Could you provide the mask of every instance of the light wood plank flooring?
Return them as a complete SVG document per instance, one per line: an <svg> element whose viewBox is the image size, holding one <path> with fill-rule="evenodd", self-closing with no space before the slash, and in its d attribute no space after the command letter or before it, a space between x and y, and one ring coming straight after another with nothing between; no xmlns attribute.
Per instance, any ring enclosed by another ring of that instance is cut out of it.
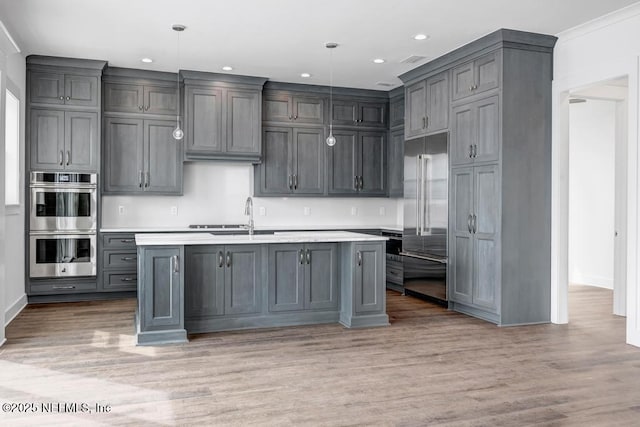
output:
<svg viewBox="0 0 640 427"><path fill-rule="evenodd" d="M8 343L0 349L0 403L38 403L37 413L0 413L0 425L284 425L515 426L532 425L619 426L640 425L640 349L624 345L625 319L611 315L611 291L585 287L570 287L570 324L503 328L389 291L388 308L392 323L390 327L349 331L338 324L194 335L187 345L160 347L134 347L133 340L134 300L28 306L7 328ZM41 413L40 402L106 404L110 404L110 414Z"/></svg>

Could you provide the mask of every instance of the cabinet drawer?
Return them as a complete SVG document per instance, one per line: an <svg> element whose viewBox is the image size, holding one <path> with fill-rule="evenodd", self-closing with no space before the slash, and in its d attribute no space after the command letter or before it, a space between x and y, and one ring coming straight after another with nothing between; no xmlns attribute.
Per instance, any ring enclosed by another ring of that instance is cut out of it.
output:
<svg viewBox="0 0 640 427"><path fill-rule="evenodd" d="M103 248L106 249L136 249L135 237L133 233L105 233L102 238Z"/></svg>
<svg viewBox="0 0 640 427"><path fill-rule="evenodd" d="M133 251L119 251L105 250L103 257L103 269L125 269L128 271L135 271L137 268L137 252Z"/></svg>
<svg viewBox="0 0 640 427"><path fill-rule="evenodd" d="M30 283L30 295L43 294L58 294L95 292L97 289L97 284L94 280L93 282L81 283L53 283L49 282L45 283Z"/></svg>
<svg viewBox="0 0 640 427"><path fill-rule="evenodd" d="M396 263L391 263L387 262L386 271L386 281L402 285L403 283L403 270L402 265L396 265Z"/></svg>
<svg viewBox="0 0 640 427"><path fill-rule="evenodd" d="M135 272L128 273L118 272L106 272L106 270L103 274L103 289L107 291L120 291L137 290L137 273Z"/></svg>

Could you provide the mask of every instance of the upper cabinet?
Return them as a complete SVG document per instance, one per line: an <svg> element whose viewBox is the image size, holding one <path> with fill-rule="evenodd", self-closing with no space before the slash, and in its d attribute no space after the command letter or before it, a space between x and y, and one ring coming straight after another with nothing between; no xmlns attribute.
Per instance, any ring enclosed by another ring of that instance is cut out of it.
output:
<svg viewBox="0 0 640 427"><path fill-rule="evenodd" d="M178 112L178 91L175 83L166 86L132 83L128 84L122 83L105 83L104 88L104 112L140 113L177 116Z"/></svg>
<svg viewBox="0 0 640 427"><path fill-rule="evenodd" d="M396 96L390 99L389 108L389 127L394 128L405 125L405 107L404 96Z"/></svg>
<svg viewBox="0 0 640 427"><path fill-rule="evenodd" d="M268 122L322 125L325 121L325 115L326 99L323 97L303 94L297 95L285 92L265 92L263 96L263 121Z"/></svg>
<svg viewBox="0 0 640 427"><path fill-rule="evenodd" d="M266 79L253 77L186 71L181 71L185 86L185 135L187 159L221 159L260 162L262 153L261 135L262 107L262 87Z"/></svg>
<svg viewBox="0 0 640 427"><path fill-rule="evenodd" d="M85 107L98 107L99 103L98 91L99 87L99 77L84 75L59 72L39 71L30 72L29 80L30 94L30 100L31 104L78 106Z"/></svg>
<svg viewBox="0 0 640 427"><path fill-rule="evenodd" d="M386 119L388 102L382 101L361 101L341 98L343 99L334 99L330 107L330 118L334 126L351 126L368 127L385 128L387 123Z"/></svg>
<svg viewBox="0 0 640 427"><path fill-rule="evenodd" d="M453 68L452 73L452 97L454 101L464 98L482 93L489 90L498 88L500 83L501 55L501 51L497 50L476 59Z"/></svg>
<svg viewBox="0 0 640 427"><path fill-rule="evenodd" d="M450 102L449 97L449 72L445 71L407 86L405 94L405 139L411 139L448 130L448 124Z"/></svg>

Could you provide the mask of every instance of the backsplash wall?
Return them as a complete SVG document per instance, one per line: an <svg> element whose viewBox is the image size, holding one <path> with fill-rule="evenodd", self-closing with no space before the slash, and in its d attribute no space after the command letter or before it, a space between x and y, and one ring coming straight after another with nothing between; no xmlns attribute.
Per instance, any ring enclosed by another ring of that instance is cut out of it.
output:
<svg viewBox="0 0 640 427"><path fill-rule="evenodd" d="M102 200L102 228L185 226L191 224L225 224L246 223L248 218L244 214L245 199L253 193L253 166L241 163L201 162L190 162L184 164L184 196L104 196ZM254 198L254 217L256 226L394 226L401 223L401 199L387 198L291 198L276 197L272 198Z"/></svg>

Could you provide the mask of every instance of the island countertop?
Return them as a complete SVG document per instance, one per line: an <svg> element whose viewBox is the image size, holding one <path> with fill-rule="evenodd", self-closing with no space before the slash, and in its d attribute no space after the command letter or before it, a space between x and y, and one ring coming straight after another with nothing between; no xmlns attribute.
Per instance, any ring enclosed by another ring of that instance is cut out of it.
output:
<svg viewBox="0 0 640 427"><path fill-rule="evenodd" d="M136 245L141 246L186 245L253 244L288 243L302 243L310 242L314 243L329 242L372 242L388 240L387 237L342 231L325 231L295 232L278 232L271 234L218 234L207 232L175 233L147 233L135 235Z"/></svg>

